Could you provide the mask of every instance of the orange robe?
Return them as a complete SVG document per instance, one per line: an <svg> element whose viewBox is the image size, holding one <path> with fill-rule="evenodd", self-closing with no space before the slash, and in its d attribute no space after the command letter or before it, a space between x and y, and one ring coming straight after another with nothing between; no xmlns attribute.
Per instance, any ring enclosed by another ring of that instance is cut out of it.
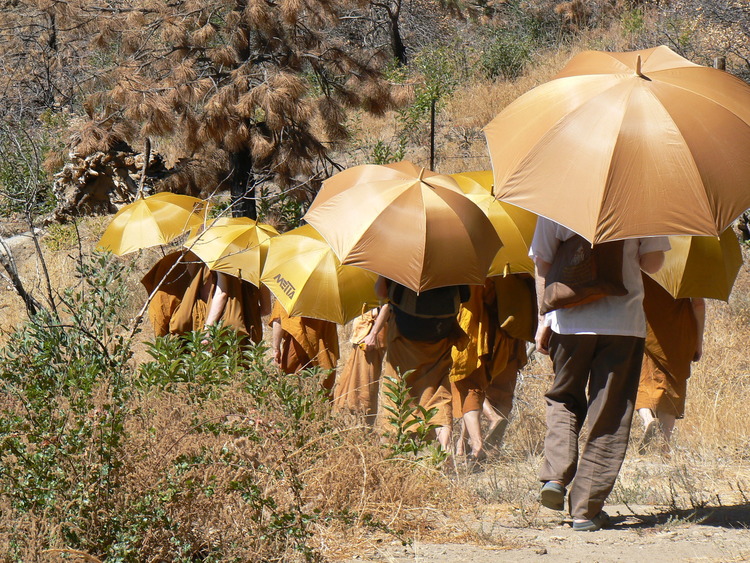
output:
<svg viewBox="0 0 750 563"><path fill-rule="evenodd" d="M391 314L388 320L386 354L383 376L400 380L408 371L414 370L406 376L405 381L409 388L409 395L416 400L419 405L426 409L436 408L437 412L430 421L438 426L448 426L452 424L451 395L449 375L452 363L451 351L454 344L461 346L466 345L467 337L458 327L455 335L435 342L409 340L402 336L396 324L396 314ZM386 431L390 430L389 418L393 416L386 407L393 406L393 402L386 394L387 390L381 383L379 421L379 426Z"/></svg>
<svg viewBox="0 0 750 563"><path fill-rule="evenodd" d="M525 341L534 341L537 315L534 282L533 277L523 274L512 274L505 276L497 276L492 278L495 287L496 303L493 314L497 316L497 328L491 336L491 358L487 366L490 383L485 390L486 397L492 406L507 417L511 411L519 372L528 362L525 345Z"/></svg>
<svg viewBox="0 0 750 563"><path fill-rule="evenodd" d="M288 315L277 299L274 305L269 323L271 327L275 319L279 321L283 330L281 349L281 370L288 374L296 373L306 368L317 366L325 370L332 370L326 376L322 383L323 387L330 392L333 388L336 367L339 356L339 349L337 325L329 321L305 317L293 317Z"/></svg>
<svg viewBox="0 0 750 563"><path fill-rule="evenodd" d="M333 403L337 409L363 413L368 423L373 423L378 405L379 384L385 351L385 338L386 330L381 330L378 336L377 345L374 349L366 350L359 347L359 343L370 333L377 317L377 309L365 312L354 321L351 339L352 350L334 388Z"/></svg>
<svg viewBox="0 0 750 563"><path fill-rule="evenodd" d="M493 325L498 323L491 316L485 302L490 298L485 286L470 286L471 294L469 300L462 304L458 316L458 323L468 336L468 344L462 349L452 348L452 365L450 377L454 418L460 418L468 412L481 409L485 396L485 389L489 383L487 367L487 363L490 359L490 340L495 329Z"/></svg>
<svg viewBox="0 0 750 563"><path fill-rule="evenodd" d="M262 323L260 311L260 290L248 282L227 274L227 300L220 320L224 326L231 328L241 335L257 343L262 342ZM181 301L170 319L169 332L173 334L184 334L188 332L202 330L212 302L216 279L216 274L208 269L205 265L201 265L199 272L192 279Z"/></svg>
<svg viewBox="0 0 750 563"><path fill-rule="evenodd" d="M192 278L189 268L197 263L202 263L197 256L191 252L175 251L165 256L155 263L146 275L140 281L150 295L159 284L159 288L149 304L148 313L156 336L163 336L169 333L169 327L172 316L180 304L190 284Z"/></svg>
<svg viewBox="0 0 750 563"><path fill-rule="evenodd" d="M643 275L645 293L643 304L647 320L646 347L635 409L647 408L672 414L677 418L683 418L688 378L691 372L691 364L697 345L697 324L690 299L675 299L649 276Z"/></svg>

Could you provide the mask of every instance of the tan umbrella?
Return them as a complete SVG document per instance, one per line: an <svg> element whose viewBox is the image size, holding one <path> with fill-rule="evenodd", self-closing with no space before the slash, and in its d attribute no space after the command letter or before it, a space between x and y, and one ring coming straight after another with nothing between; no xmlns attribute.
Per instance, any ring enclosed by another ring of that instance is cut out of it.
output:
<svg viewBox="0 0 750 563"><path fill-rule="evenodd" d="M734 231L730 227L720 237L696 236L670 236L671 249L666 253L664 266L655 274L649 274L675 298L698 297L728 300L733 285L743 261L740 245Z"/></svg>
<svg viewBox="0 0 750 563"><path fill-rule="evenodd" d="M147 197L139 197L133 202L122 207L115 215L103 234L97 246L111 251L115 254L121 255L138 250L168 243L183 234L203 224L204 216L209 204L205 201L194 197L166 192L161 192Z"/></svg>
<svg viewBox="0 0 750 563"><path fill-rule="evenodd" d="M489 276L502 275L510 273L524 273L534 274L534 264L528 254L529 247L533 236L537 219L537 215L519 207L497 200L492 194L493 175L491 171L476 171L471 172L451 174L467 197L479 206L489 218L502 241L503 245L495 257L490 268Z"/></svg>
<svg viewBox="0 0 750 563"><path fill-rule="evenodd" d="M454 179L420 168L408 161L389 165L364 165L345 170L326 180L305 217L326 239L343 264L354 265L370 270L419 292L427 289L460 284L483 284L491 263L501 245L499 238L487 216L464 195Z"/></svg>
<svg viewBox="0 0 750 563"><path fill-rule="evenodd" d="M528 92L509 105L485 127L495 179L495 196L565 225L593 242L653 235L701 234L719 236L750 204L750 86L726 72L694 64L664 47L623 53L585 52L574 57L555 79Z"/></svg>
<svg viewBox="0 0 750 563"><path fill-rule="evenodd" d="M360 315L364 305L368 310L380 304L373 288L378 275L372 272L353 266L342 265L327 242L312 226L306 225L285 233L271 240L261 280L275 295L289 315L321 319L343 324Z"/></svg>
<svg viewBox="0 0 750 563"><path fill-rule="evenodd" d="M240 278L257 286L269 246L270 239L278 235L276 229L269 225L259 223L249 218L222 217L210 222L206 229L187 240L184 245L199 257L211 270L218 271Z"/></svg>

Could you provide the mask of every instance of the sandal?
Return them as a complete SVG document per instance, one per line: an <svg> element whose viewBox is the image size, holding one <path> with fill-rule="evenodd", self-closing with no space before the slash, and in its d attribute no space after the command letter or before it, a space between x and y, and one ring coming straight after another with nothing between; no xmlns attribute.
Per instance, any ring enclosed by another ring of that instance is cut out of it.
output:
<svg viewBox="0 0 750 563"><path fill-rule="evenodd" d="M547 508L554 510L563 510L566 491L564 486L554 481L547 481L542 487L540 495L540 503Z"/></svg>
<svg viewBox="0 0 750 563"><path fill-rule="evenodd" d="M574 521L572 526L574 531L598 531L599 529L609 527L611 524L610 518L606 512L602 511L591 519L578 522Z"/></svg>

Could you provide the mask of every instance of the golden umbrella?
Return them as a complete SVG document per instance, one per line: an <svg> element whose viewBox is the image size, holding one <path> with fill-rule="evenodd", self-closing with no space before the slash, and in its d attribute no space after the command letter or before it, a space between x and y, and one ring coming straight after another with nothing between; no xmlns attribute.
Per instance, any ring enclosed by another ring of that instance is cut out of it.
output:
<svg viewBox="0 0 750 563"><path fill-rule="evenodd" d="M491 171L470 172L451 174L467 197L480 207L487 215L501 239L503 244L494 259L489 271L489 276L502 275L509 273L524 273L534 274L534 263L527 253L532 240L537 219L537 215L516 206L497 200L492 194L493 175Z"/></svg>
<svg viewBox="0 0 750 563"><path fill-rule="evenodd" d="M726 72L692 63L663 46L651 49L620 53L588 51L575 56L555 79L526 93L508 106L485 128L494 173L496 197L565 225L592 242L656 235L701 234L719 236L750 204L750 86Z"/></svg>
<svg viewBox="0 0 750 563"><path fill-rule="evenodd" d="M433 288L461 284L483 284L491 263L501 245L499 238L487 216L465 196L454 179L420 168L408 161L387 165L364 165L345 170L326 180L305 217L326 239L343 264L356 265L382 275L418 292Z"/></svg>
<svg viewBox="0 0 750 563"><path fill-rule="evenodd" d="M666 252L664 266L655 274L649 274L675 298L698 297L728 300L733 285L743 261L740 245L734 232L730 227L720 237L696 236L670 236L671 249Z"/></svg>
<svg viewBox="0 0 750 563"><path fill-rule="evenodd" d="M326 241L311 225L304 225L271 240L261 280L275 295L289 315L316 318L344 324L362 313L363 305L368 309L377 306L379 302L374 290L377 274L354 266L343 266Z"/></svg>
<svg viewBox="0 0 750 563"><path fill-rule="evenodd" d="M270 239L279 235L278 231L270 225L262 224L245 217L222 217L213 221L201 232L192 236L184 245L199 257L211 270L218 271L240 278L259 287L259 279L268 250Z"/></svg>
<svg viewBox="0 0 750 563"><path fill-rule="evenodd" d="M181 235L202 224L209 204L205 201L194 197L166 192L162 192L146 197L140 197L133 202L122 207L115 215L98 242L97 247L110 250L117 255L123 255L138 250L170 242Z"/></svg>

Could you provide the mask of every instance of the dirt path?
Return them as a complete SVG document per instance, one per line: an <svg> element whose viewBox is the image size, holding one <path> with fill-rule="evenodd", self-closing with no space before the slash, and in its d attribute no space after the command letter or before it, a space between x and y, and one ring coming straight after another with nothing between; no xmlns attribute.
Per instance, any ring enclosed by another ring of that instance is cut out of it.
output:
<svg viewBox="0 0 750 563"><path fill-rule="evenodd" d="M698 511L672 511L651 506L612 505L607 508L615 524L614 528L593 533L572 532L569 521L561 521L559 513L548 511L540 512L537 518L541 525L536 528L520 528L509 507L494 506L484 514L488 517L466 523L485 544L467 543L438 544L415 541L407 547L397 543L375 546L371 552L346 561L431 562L457 562L468 561L482 563L510 561L517 562L586 562L635 561L647 563L654 561L681 561L721 562L750 560L750 502L741 505L708 508Z"/></svg>

